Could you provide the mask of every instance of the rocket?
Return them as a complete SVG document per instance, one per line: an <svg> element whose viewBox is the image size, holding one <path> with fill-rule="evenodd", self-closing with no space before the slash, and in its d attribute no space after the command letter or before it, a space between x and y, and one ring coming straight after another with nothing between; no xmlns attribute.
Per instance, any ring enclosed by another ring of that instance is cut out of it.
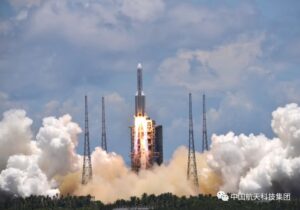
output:
<svg viewBox="0 0 300 210"><path fill-rule="evenodd" d="M135 98L135 116L144 116L145 114L145 96L143 92L142 81L142 65L139 63L137 67L137 92Z"/></svg>
<svg viewBox="0 0 300 210"><path fill-rule="evenodd" d="M146 114L145 109L145 96L143 91L142 80L142 65L139 63L137 66L137 91L135 97L135 107L134 124L131 128L131 166L132 170L137 172L141 169L147 169L152 167L154 163L161 164L162 162L162 126L156 126L154 121Z"/></svg>

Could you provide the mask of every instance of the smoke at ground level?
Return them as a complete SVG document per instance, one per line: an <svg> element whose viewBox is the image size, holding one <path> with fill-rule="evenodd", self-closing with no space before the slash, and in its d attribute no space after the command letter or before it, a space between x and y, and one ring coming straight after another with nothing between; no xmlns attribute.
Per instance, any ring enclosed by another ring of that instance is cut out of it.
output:
<svg viewBox="0 0 300 210"><path fill-rule="evenodd" d="M155 166L150 170L143 170L137 174L131 171L126 165L123 158L119 155L114 153L107 153L97 146L92 153L93 177L92 181L86 185L81 185L81 174L82 158L75 150L78 143L78 135L81 131L80 127L72 121L71 116L66 115L59 118L51 117L45 118L38 134L34 138L31 130L32 120L27 117L25 110L10 110L4 113L0 125L0 187L1 191L25 197L31 195L53 195L57 193L63 194L82 195L90 194L106 203L121 199L127 199L133 196L139 196L144 193L151 194L158 194L169 192L178 195L194 195L198 193L215 194L220 190L227 192L257 193L270 192L288 192L295 196L300 196L300 109L297 104L289 104L284 107L280 107L273 112L271 126L277 138L269 139L262 134L258 135L236 135L230 131L224 135L213 135L211 139L212 143L209 150L202 154L196 153L199 188L195 189L192 183L186 179L188 149L182 146L177 148L168 164L163 164L159 166Z"/></svg>

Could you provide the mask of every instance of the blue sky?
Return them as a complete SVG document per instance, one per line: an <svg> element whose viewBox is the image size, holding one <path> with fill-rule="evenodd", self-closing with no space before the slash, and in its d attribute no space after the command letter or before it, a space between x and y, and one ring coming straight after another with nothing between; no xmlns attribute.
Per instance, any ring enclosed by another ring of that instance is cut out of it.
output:
<svg viewBox="0 0 300 210"><path fill-rule="evenodd" d="M44 117L52 115L57 116L67 113L83 128L84 118L84 94L89 96L91 147L100 146L100 104L102 95L106 97L108 149L120 154L128 161L130 148L129 127L132 123L134 110L134 96L136 89L136 67L138 62L142 62L144 69L144 91L146 95L146 113L164 127L164 147L166 159L170 158L173 151L180 145L186 145L188 138L188 92L193 92L194 124L196 149L201 150L201 99L204 92L207 96L207 124L209 136L213 133L222 134L232 131L236 133L255 134L264 133L269 137L274 136L270 126L272 111L277 107L292 102L299 103L300 99L298 88L300 84L300 2L295 0L285 1L229 1L130 0L1 0L0 5L0 113L12 108L23 108L34 121L33 129L36 133ZM81 135L78 152L82 153L83 135Z"/></svg>

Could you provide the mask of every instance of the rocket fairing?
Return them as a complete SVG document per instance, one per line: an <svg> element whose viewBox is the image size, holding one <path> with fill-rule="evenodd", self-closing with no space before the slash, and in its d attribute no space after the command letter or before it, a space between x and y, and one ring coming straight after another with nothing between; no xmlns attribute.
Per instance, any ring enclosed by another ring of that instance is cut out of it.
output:
<svg viewBox="0 0 300 210"><path fill-rule="evenodd" d="M143 92L142 81L142 65L139 63L137 67L137 92L135 98L135 116L144 116L145 114L145 96Z"/></svg>

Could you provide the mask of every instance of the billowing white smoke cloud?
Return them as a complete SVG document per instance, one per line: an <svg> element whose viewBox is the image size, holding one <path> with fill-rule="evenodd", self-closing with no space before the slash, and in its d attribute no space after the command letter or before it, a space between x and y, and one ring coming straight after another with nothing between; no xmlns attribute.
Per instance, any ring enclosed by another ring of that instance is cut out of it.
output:
<svg viewBox="0 0 300 210"><path fill-rule="evenodd" d="M68 173L79 169L80 156L75 153L75 148L77 144L77 134L82 131L77 124L72 122L70 116L66 115L58 119L53 117L45 118L43 122L43 127L41 127L37 135L36 141L32 140L31 126L32 122L26 115L26 112L22 110L12 110L4 113L3 119L0 123L0 163L5 166L6 170L1 170L0 179L0 188L5 191L18 195L24 196L28 196L32 194L37 195L53 195L59 192L57 184L52 177L59 175L64 175Z"/></svg>
<svg viewBox="0 0 300 210"><path fill-rule="evenodd" d="M86 185L81 185L81 157L74 152L77 144L77 136L81 131L77 124L72 122L70 116L66 115L58 119L51 117L44 119L43 126L37 134L36 141L32 141L32 135L30 130L31 120L27 118L24 111L14 110L5 113L3 119L0 123L0 140L1 150L6 151L0 154L0 163L5 166L0 175L0 189L24 196L35 194L50 195L58 192L58 188L63 195L68 193L79 195L91 194L104 202L110 202L122 198L127 199L134 195L139 196L145 192L157 194L169 192L179 195L189 195L197 193L191 183L186 180L187 148L181 147L177 149L169 163L157 166L150 170L142 171L138 174L134 173L126 166L122 157L114 153L107 153L97 147L92 154L93 180ZM290 104L273 112L272 128L277 138L269 139L262 134L258 135L236 135L231 132L225 135L213 135L211 149L203 154L197 153L197 162L201 193L216 193L219 189L228 192L289 192L293 195L300 195L300 107L295 104ZM13 149L10 142L16 142L25 146Z"/></svg>
<svg viewBox="0 0 300 210"><path fill-rule="evenodd" d="M290 157L299 157L300 155L300 109L297 104L290 104L283 108L279 108L274 112L272 114L273 118L272 122L272 126L273 130L278 136L280 138L283 145L283 148L287 150L287 155Z"/></svg>
<svg viewBox="0 0 300 210"><path fill-rule="evenodd" d="M250 169L257 165L264 155L271 150L269 143L268 145L269 140L263 135L255 136L254 135L246 136L242 134L238 136L236 136L231 132L227 134L219 136L213 135L211 149L207 155L207 160L209 167L222 176L223 184L221 189L226 192L234 192L238 191L240 178L246 174Z"/></svg>
<svg viewBox="0 0 300 210"><path fill-rule="evenodd" d="M33 121L26 116L26 112L22 110L11 110L4 113L2 121L0 121L0 171L6 168L7 161L10 156L16 154L24 154L28 155L33 153L32 152L35 142L31 141L32 135L30 127Z"/></svg>
<svg viewBox="0 0 300 210"><path fill-rule="evenodd" d="M52 196L60 192L56 189L51 189L56 186L51 186L51 184L48 180L47 176L42 172L37 163L38 156L36 155L29 156L23 155L15 155L10 157L7 164L7 168L1 172L0 179L0 187L2 190L10 192L24 197L32 195L48 195Z"/></svg>
<svg viewBox="0 0 300 210"><path fill-rule="evenodd" d="M231 132L226 135L217 136L213 134L211 150L207 153L207 161L209 166L220 175L224 183L219 187L226 192L243 192L247 193L262 192L289 192L295 195L300 195L300 185L299 181L300 173L300 107L296 104L289 104L283 108L279 108L272 113L273 118L272 123L273 132L280 138L268 139L263 135L254 136L253 133L249 136L242 135L236 136Z"/></svg>
<svg viewBox="0 0 300 210"><path fill-rule="evenodd" d="M65 115L58 119L51 117L45 118L43 121L43 127L39 131L37 135L37 146L42 151L39 156L39 164L48 177L51 178L56 175L64 175L71 171L79 170L80 156L75 152L75 148L78 144L77 140L77 136L81 131L80 127L75 123L71 122L71 118L70 115Z"/></svg>
<svg viewBox="0 0 300 210"><path fill-rule="evenodd" d="M289 192L295 195L300 195L300 185L299 181L300 175L300 107L295 104L290 104L283 108L279 108L271 114L273 115L272 125L273 130L278 136L280 138L273 141L271 146L273 151L265 155L256 167L253 168L246 176L241 179L240 186L240 191L251 192L271 192L282 191Z"/></svg>

